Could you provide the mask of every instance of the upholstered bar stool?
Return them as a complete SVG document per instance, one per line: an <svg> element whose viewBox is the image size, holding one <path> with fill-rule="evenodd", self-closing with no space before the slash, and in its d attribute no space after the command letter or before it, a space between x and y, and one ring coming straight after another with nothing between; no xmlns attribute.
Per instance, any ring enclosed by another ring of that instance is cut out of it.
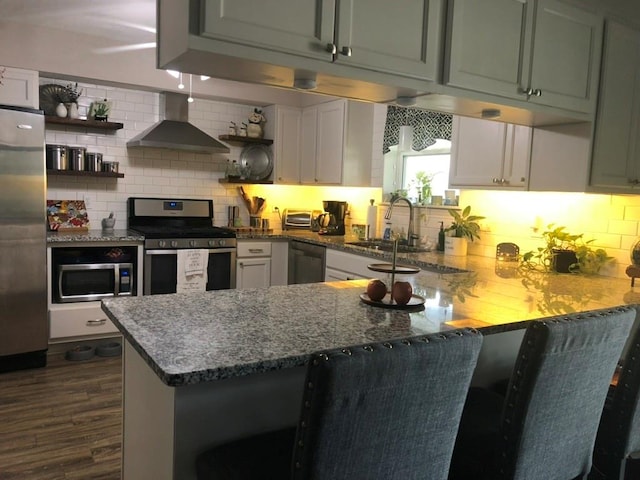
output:
<svg viewBox="0 0 640 480"><path fill-rule="evenodd" d="M594 467L589 479L623 480L640 479L640 316L637 316L633 332L625 348L625 352L620 362L621 366L616 385L610 389L602 415L596 439L594 455Z"/></svg>
<svg viewBox="0 0 640 480"><path fill-rule="evenodd" d="M281 479L328 480L351 479L419 479L446 480L463 405L482 342L481 334L473 330L458 330L447 333L410 338L328 351L313 355L308 366L300 418L297 428L269 433L219 446L201 454L197 460L198 479Z"/></svg>
<svg viewBox="0 0 640 480"><path fill-rule="evenodd" d="M598 423L610 382L636 314L633 307L619 307L610 309L557 317L531 323L526 330L505 397L486 389L472 388L466 402L451 466L450 480L489 480L559 480L586 479L592 464L592 456Z"/></svg>

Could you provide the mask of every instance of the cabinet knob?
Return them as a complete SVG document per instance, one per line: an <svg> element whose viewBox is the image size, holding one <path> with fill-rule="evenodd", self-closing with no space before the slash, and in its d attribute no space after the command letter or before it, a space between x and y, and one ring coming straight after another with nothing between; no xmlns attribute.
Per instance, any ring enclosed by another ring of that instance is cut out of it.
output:
<svg viewBox="0 0 640 480"><path fill-rule="evenodd" d="M336 45L332 43L328 43L326 46L326 51L331 54L336 54L337 52L337 47Z"/></svg>
<svg viewBox="0 0 640 480"><path fill-rule="evenodd" d="M499 183L499 179L494 177L492 180L493 183Z"/></svg>
<svg viewBox="0 0 640 480"><path fill-rule="evenodd" d="M242 268L244 266L242 262L239 262L239 266Z"/></svg>
<svg viewBox="0 0 640 480"><path fill-rule="evenodd" d="M351 47L347 46L343 46L341 49L340 53L341 55L349 57L352 56L352 51Z"/></svg>
<svg viewBox="0 0 640 480"><path fill-rule="evenodd" d="M522 88L522 86L519 90L519 93L523 95L530 96L533 94L533 89L530 87L526 88Z"/></svg>
<svg viewBox="0 0 640 480"><path fill-rule="evenodd" d="M532 94L535 96L539 96L538 97L542 96L542 91L539 89L534 89Z"/></svg>

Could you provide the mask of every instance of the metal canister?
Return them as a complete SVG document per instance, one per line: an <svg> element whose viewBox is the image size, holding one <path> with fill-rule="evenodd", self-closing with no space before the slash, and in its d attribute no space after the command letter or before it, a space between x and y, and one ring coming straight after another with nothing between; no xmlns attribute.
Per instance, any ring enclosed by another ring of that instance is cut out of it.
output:
<svg viewBox="0 0 640 480"><path fill-rule="evenodd" d="M53 170L68 170L68 160L67 147L63 145L46 144L46 168Z"/></svg>
<svg viewBox="0 0 640 480"><path fill-rule="evenodd" d="M82 147L68 147L68 154L70 170L79 171L85 170L85 158L86 148Z"/></svg>
<svg viewBox="0 0 640 480"><path fill-rule="evenodd" d="M86 152L85 159L85 164L86 170L96 172L102 171L103 155L102 153L90 152Z"/></svg>
<svg viewBox="0 0 640 480"><path fill-rule="evenodd" d="M117 173L119 170L119 162L111 161L103 161L102 164L102 171L106 172Z"/></svg>

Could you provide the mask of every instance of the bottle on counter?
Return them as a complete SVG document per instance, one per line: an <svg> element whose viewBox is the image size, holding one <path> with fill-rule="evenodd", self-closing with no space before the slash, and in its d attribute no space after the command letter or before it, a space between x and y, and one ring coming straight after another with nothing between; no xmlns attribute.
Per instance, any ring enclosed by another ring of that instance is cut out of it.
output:
<svg viewBox="0 0 640 480"><path fill-rule="evenodd" d="M392 234L391 229L392 225L391 222L386 222L385 225L385 229L383 235L383 240L391 240L391 236Z"/></svg>
<svg viewBox="0 0 640 480"><path fill-rule="evenodd" d="M445 222L439 222L441 223L440 228L438 235L438 239L437 250L440 251L444 251L445 249L445 233L443 223Z"/></svg>

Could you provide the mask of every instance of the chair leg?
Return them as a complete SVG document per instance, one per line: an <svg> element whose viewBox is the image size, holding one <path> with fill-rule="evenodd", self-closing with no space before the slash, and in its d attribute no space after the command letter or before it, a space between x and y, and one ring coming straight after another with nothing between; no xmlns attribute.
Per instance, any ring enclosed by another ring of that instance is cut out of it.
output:
<svg viewBox="0 0 640 480"><path fill-rule="evenodd" d="M620 480L636 480L640 478L640 459L632 459L628 458L623 461L621 466L620 473Z"/></svg>

